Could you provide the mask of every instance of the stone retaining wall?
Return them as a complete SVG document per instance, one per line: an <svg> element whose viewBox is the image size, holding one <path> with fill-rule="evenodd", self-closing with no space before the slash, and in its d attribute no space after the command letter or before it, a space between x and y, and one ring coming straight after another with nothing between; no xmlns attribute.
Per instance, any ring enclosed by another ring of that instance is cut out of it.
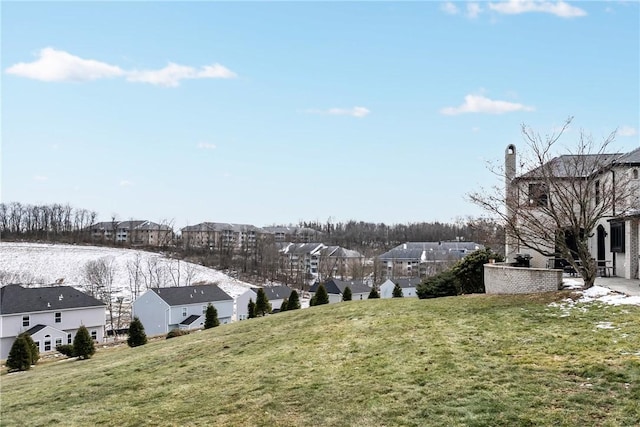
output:
<svg viewBox="0 0 640 427"><path fill-rule="evenodd" d="M539 293L559 290L562 285L562 270L555 269L537 268L514 267L506 263L492 263L484 265L484 275L485 289L487 294L510 294Z"/></svg>

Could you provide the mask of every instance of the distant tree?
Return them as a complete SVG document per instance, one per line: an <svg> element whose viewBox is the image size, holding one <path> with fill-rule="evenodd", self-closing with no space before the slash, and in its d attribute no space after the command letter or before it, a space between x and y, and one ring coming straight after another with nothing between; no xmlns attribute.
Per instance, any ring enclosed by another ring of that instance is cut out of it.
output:
<svg viewBox="0 0 640 427"><path fill-rule="evenodd" d="M147 339L143 324L141 322L137 316L135 316L129 327L127 343L130 347L134 347L143 345L147 343Z"/></svg>
<svg viewBox="0 0 640 427"><path fill-rule="evenodd" d="M31 354L31 364L34 365L38 362L40 356L39 355L39 349L29 334L25 332L19 334L24 337L29 346Z"/></svg>
<svg viewBox="0 0 640 427"><path fill-rule="evenodd" d="M253 301L251 298L248 304L248 318L255 318L256 316L256 305Z"/></svg>
<svg viewBox="0 0 640 427"><path fill-rule="evenodd" d="M287 310L293 310L300 309L301 307L299 296L296 290L292 290L292 291L289 297L287 306Z"/></svg>
<svg viewBox="0 0 640 427"><path fill-rule="evenodd" d="M348 286L344 288L342 300L345 301L351 301L352 299L352 292L349 286Z"/></svg>
<svg viewBox="0 0 640 427"><path fill-rule="evenodd" d="M6 363L7 368L11 371L19 370L24 371L29 370L31 366L32 356L29 344L23 335L19 335L14 342L10 350Z"/></svg>
<svg viewBox="0 0 640 427"><path fill-rule="evenodd" d="M323 284L320 284L317 289L315 294L313 298L314 300L314 305L319 305L328 304L329 302L329 298L326 289Z"/></svg>
<svg viewBox="0 0 640 427"><path fill-rule="evenodd" d="M218 318L218 314L216 308L210 303L209 303L206 310L205 318L204 329L207 329L219 326L220 323Z"/></svg>
<svg viewBox="0 0 640 427"><path fill-rule="evenodd" d="M268 299L263 289L259 288L257 293L257 297L255 307L255 312L256 316L264 316L269 313L270 313L272 309Z"/></svg>
<svg viewBox="0 0 640 427"><path fill-rule="evenodd" d="M376 287L374 286L370 292L369 297L367 298L372 299L379 299L380 297Z"/></svg>
<svg viewBox="0 0 640 427"><path fill-rule="evenodd" d="M95 352L95 346L93 341L86 327L82 324L76 333L73 343L74 351L77 357L81 359L89 359Z"/></svg>
<svg viewBox="0 0 640 427"><path fill-rule="evenodd" d="M392 294L393 298L402 298L403 296L403 292L401 287L396 283L393 290Z"/></svg>
<svg viewBox="0 0 640 427"><path fill-rule="evenodd" d="M288 310L288 299L286 298L285 297L282 303L280 308L280 312L283 312Z"/></svg>

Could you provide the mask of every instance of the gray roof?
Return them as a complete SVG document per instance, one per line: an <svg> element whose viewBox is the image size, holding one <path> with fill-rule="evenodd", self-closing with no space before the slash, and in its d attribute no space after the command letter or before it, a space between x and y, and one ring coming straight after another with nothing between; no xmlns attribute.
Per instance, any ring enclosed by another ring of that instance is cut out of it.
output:
<svg viewBox="0 0 640 427"><path fill-rule="evenodd" d="M285 254L312 254L317 252L325 247L325 245L321 243L282 243L278 245L280 251Z"/></svg>
<svg viewBox="0 0 640 427"><path fill-rule="evenodd" d="M638 148L622 156L615 162L616 164L633 165L640 165L640 148Z"/></svg>
<svg viewBox="0 0 640 427"><path fill-rule="evenodd" d="M29 335L33 335L45 328L48 327L46 326L48 325L38 324L26 331L24 332Z"/></svg>
<svg viewBox="0 0 640 427"><path fill-rule="evenodd" d="M190 315L190 316L183 320L180 324L185 325L190 325L195 322L195 321L201 317L201 315Z"/></svg>
<svg viewBox="0 0 640 427"><path fill-rule="evenodd" d="M414 260L427 262L432 261L442 261L454 259L460 259L468 253L484 248L484 246L474 242L408 242L400 245L378 256L379 260Z"/></svg>
<svg viewBox="0 0 640 427"><path fill-rule="evenodd" d="M352 293L367 293L371 291L371 288L362 281L343 281L336 279L329 279L323 283L328 294L343 294L346 287L349 287ZM317 282L310 288L310 292L315 293L320 284Z"/></svg>
<svg viewBox="0 0 640 427"><path fill-rule="evenodd" d="M402 288L413 288L417 287L417 285L421 283L422 279L418 277L414 277L410 278L399 278L394 280L394 283L398 285Z"/></svg>
<svg viewBox="0 0 640 427"><path fill-rule="evenodd" d="M293 290L287 286L273 286L271 287L264 287L262 288L266 296L270 300L274 300L288 298Z"/></svg>
<svg viewBox="0 0 640 427"><path fill-rule="evenodd" d="M349 258L360 258L364 256L358 252L354 250L350 250L339 246L329 246L322 250L322 255L326 257Z"/></svg>
<svg viewBox="0 0 640 427"><path fill-rule="evenodd" d="M145 221L135 227L136 230L153 230L151 231L159 230L170 231L171 229L172 228L167 225L163 225L159 224L149 221Z"/></svg>
<svg viewBox="0 0 640 427"><path fill-rule="evenodd" d="M600 154L564 155L552 159L543 166L539 166L523 174L515 179L524 179L528 180L532 179L549 177L558 178L573 178L578 177L585 178L601 170L602 168L610 165L623 155L620 153L604 153Z"/></svg>
<svg viewBox="0 0 640 427"><path fill-rule="evenodd" d="M0 314L11 314L33 312L62 310L67 309L106 306L103 302L70 286L56 286L48 287L28 288L15 284L10 284L0 288Z"/></svg>
<svg viewBox="0 0 640 427"><path fill-rule="evenodd" d="M185 227L180 230L183 232L208 232L206 231L215 232L227 231L238 232L248 232L253 231L259 233L264 232L261 228L248 224L221 223L209 222L204 222L202 223Z"/></svg>
<svg viewBox="0 0 640 427"><path fill-rule="evenodd" d="M184 305L198 303L206 303L214 301L220 301L233 300L233 298L224 292L218 285L212 284L199 285L180 287L156 288L150 289L155 293L170 306Z"/></svg>

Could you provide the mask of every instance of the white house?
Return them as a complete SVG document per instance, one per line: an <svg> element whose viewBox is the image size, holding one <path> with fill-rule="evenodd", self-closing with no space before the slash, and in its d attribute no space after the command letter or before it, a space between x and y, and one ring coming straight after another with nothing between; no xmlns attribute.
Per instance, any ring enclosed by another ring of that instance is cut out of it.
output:
<svg viewBox="0 0 640 427"><path fill-rule="evenodd" d="M287 286L268 286L262 288L265 294L271 305L273 312L278 312L285 298L288 299L292 291L292 289Z"/></svg>
<svg viewBox="0 0 640 427"><path fill-rule="evenodd" d="M329 298L329 303L336 303L342 301L344 290L348 287L350 288L352 295L352 300L367 300L372 288L360 281L343 281L335 279L329 279L323 283ZM314 296L320 284L317 281L310 289L310 293Z"/></svg>
<svg viewBox="0 0 640 427"><path fill-rule="evenodd" d="M191 286L179 287L157 288L150 289L132 303L132 315L138 317L145 329L146 334L151 336L165 334L174 329L183 329L187 330L203 328L204 324L206 309L210 302L216 309L221 324L231 322L235 300L216 285L212 284Z"/></svg>
<svg viewBox="0 0 640 427"><path fill-rule="evenodd" d="M94 341L103 342L106 319L106 309L104 303L72 287L66 286L57 286L33 288L26 288L20 285L12 284L0 288L0 359L6 359L17 336L23 332L29 333L41 352L53 351L57 345L66 344L71 344L79 327L84 324Z"/></svg>
<svg viewBox="0 0 640 427"><path fill-rule="evenodd" d="M255 290L249 288L247 291L240 295L236 297L236 320L240 320L239 321L248 319L248 306L250 299L255 303L257 298L257 294Z"/></svg>
<svg viewBox="0 0 640 427"><path fill-rule="evenodd" d="M380 286L380 298L393 298L393 291L395 287L396 283L401 287L403 293L403 297L417 297L416 286L421 283L421 279L416 277L411 278L403 278L395 279L395 284L393 280L388 279L382 284Z"/></svg>

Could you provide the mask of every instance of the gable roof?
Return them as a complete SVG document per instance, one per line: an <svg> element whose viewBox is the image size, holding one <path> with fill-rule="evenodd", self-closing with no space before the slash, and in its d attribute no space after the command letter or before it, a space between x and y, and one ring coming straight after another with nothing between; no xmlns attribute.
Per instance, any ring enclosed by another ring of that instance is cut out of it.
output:
<svg viewBox="0 0 640 427"><path fill-rule="evenodd" d="M615 162L616 164L631 165L640 165L640 148L636 148L636 149L622 156Z"/></svg>
<svg viewBox="0 0 640 427"><path fill-rule="evenodd" d="M410 278L399 278L394 280L394 283L399 285L402 288L413 288L417 287L417 285L421 283L422 279L418 277L414 277Z"/></svg>
<svg viewBox="0 0 640 427"><path fill-rule="evenodd" d="M263 231L262 229L250 224L221 223L212 222L204 222L202 223L185 227L180 230L183 232L222 232L226 231L239 232L251 232L262 233Z"/></svg>
<svg viewBox="0 0 640 427"><path fill-rule="evenodd" d="M336 279L329 279L323 283L328 294L343 294L346 287L349 287L352 293L356 294L359 293L369 293L372 288L365 284L361 281L343 281ZM319 287L320 283L316 282L310 289L309 291L315 293Z"/></svg>
<svg viewBox="0 0 640 427"><path fill-rule="evenodd" d="M32 288L26 288L17 284L11 284L0 287L0 314L11 314L31 312L50 311L79 308L100 307L106 306L103 302L70 286L56 286Z"/></svg>
<svg viewBox="0 0 640 427"><path fill-rule="evenodd" d="M482 248L483 250L484 246L474 242L444 242L407 242L396 247L378 256L379 260L401 260L405 259L412 260L418 260L424 262L434 261L455 260L463 258L466 254Z"/></svg>
<svg viewBox="0 0 640 427"><path fill-rule="evenodd" d="M266 296L270 300L276 300L281 299L288 298L293 290L287 286L274 286L272 287L264 287L262 288Z"/></svg>
<svg viewBox="0 0 640 427"><path fill-rule="evenodd" d="M207 303L213 301L222 301L233 300L233 298L224 292L218 285L213 284L199 285L179 287L157 288L150 289L155 293L170 306L183 305L199 303Z"/></svg>
<svg viewBox="0 0 640 427"><path fill-rule="evenodd" d="M604 153L600 154L576 154L562 155L549 160L546 164L537 167L517 177L516 180L521 180L550 178L586 178L617 161L622 157L622 153Z"/></svg>

